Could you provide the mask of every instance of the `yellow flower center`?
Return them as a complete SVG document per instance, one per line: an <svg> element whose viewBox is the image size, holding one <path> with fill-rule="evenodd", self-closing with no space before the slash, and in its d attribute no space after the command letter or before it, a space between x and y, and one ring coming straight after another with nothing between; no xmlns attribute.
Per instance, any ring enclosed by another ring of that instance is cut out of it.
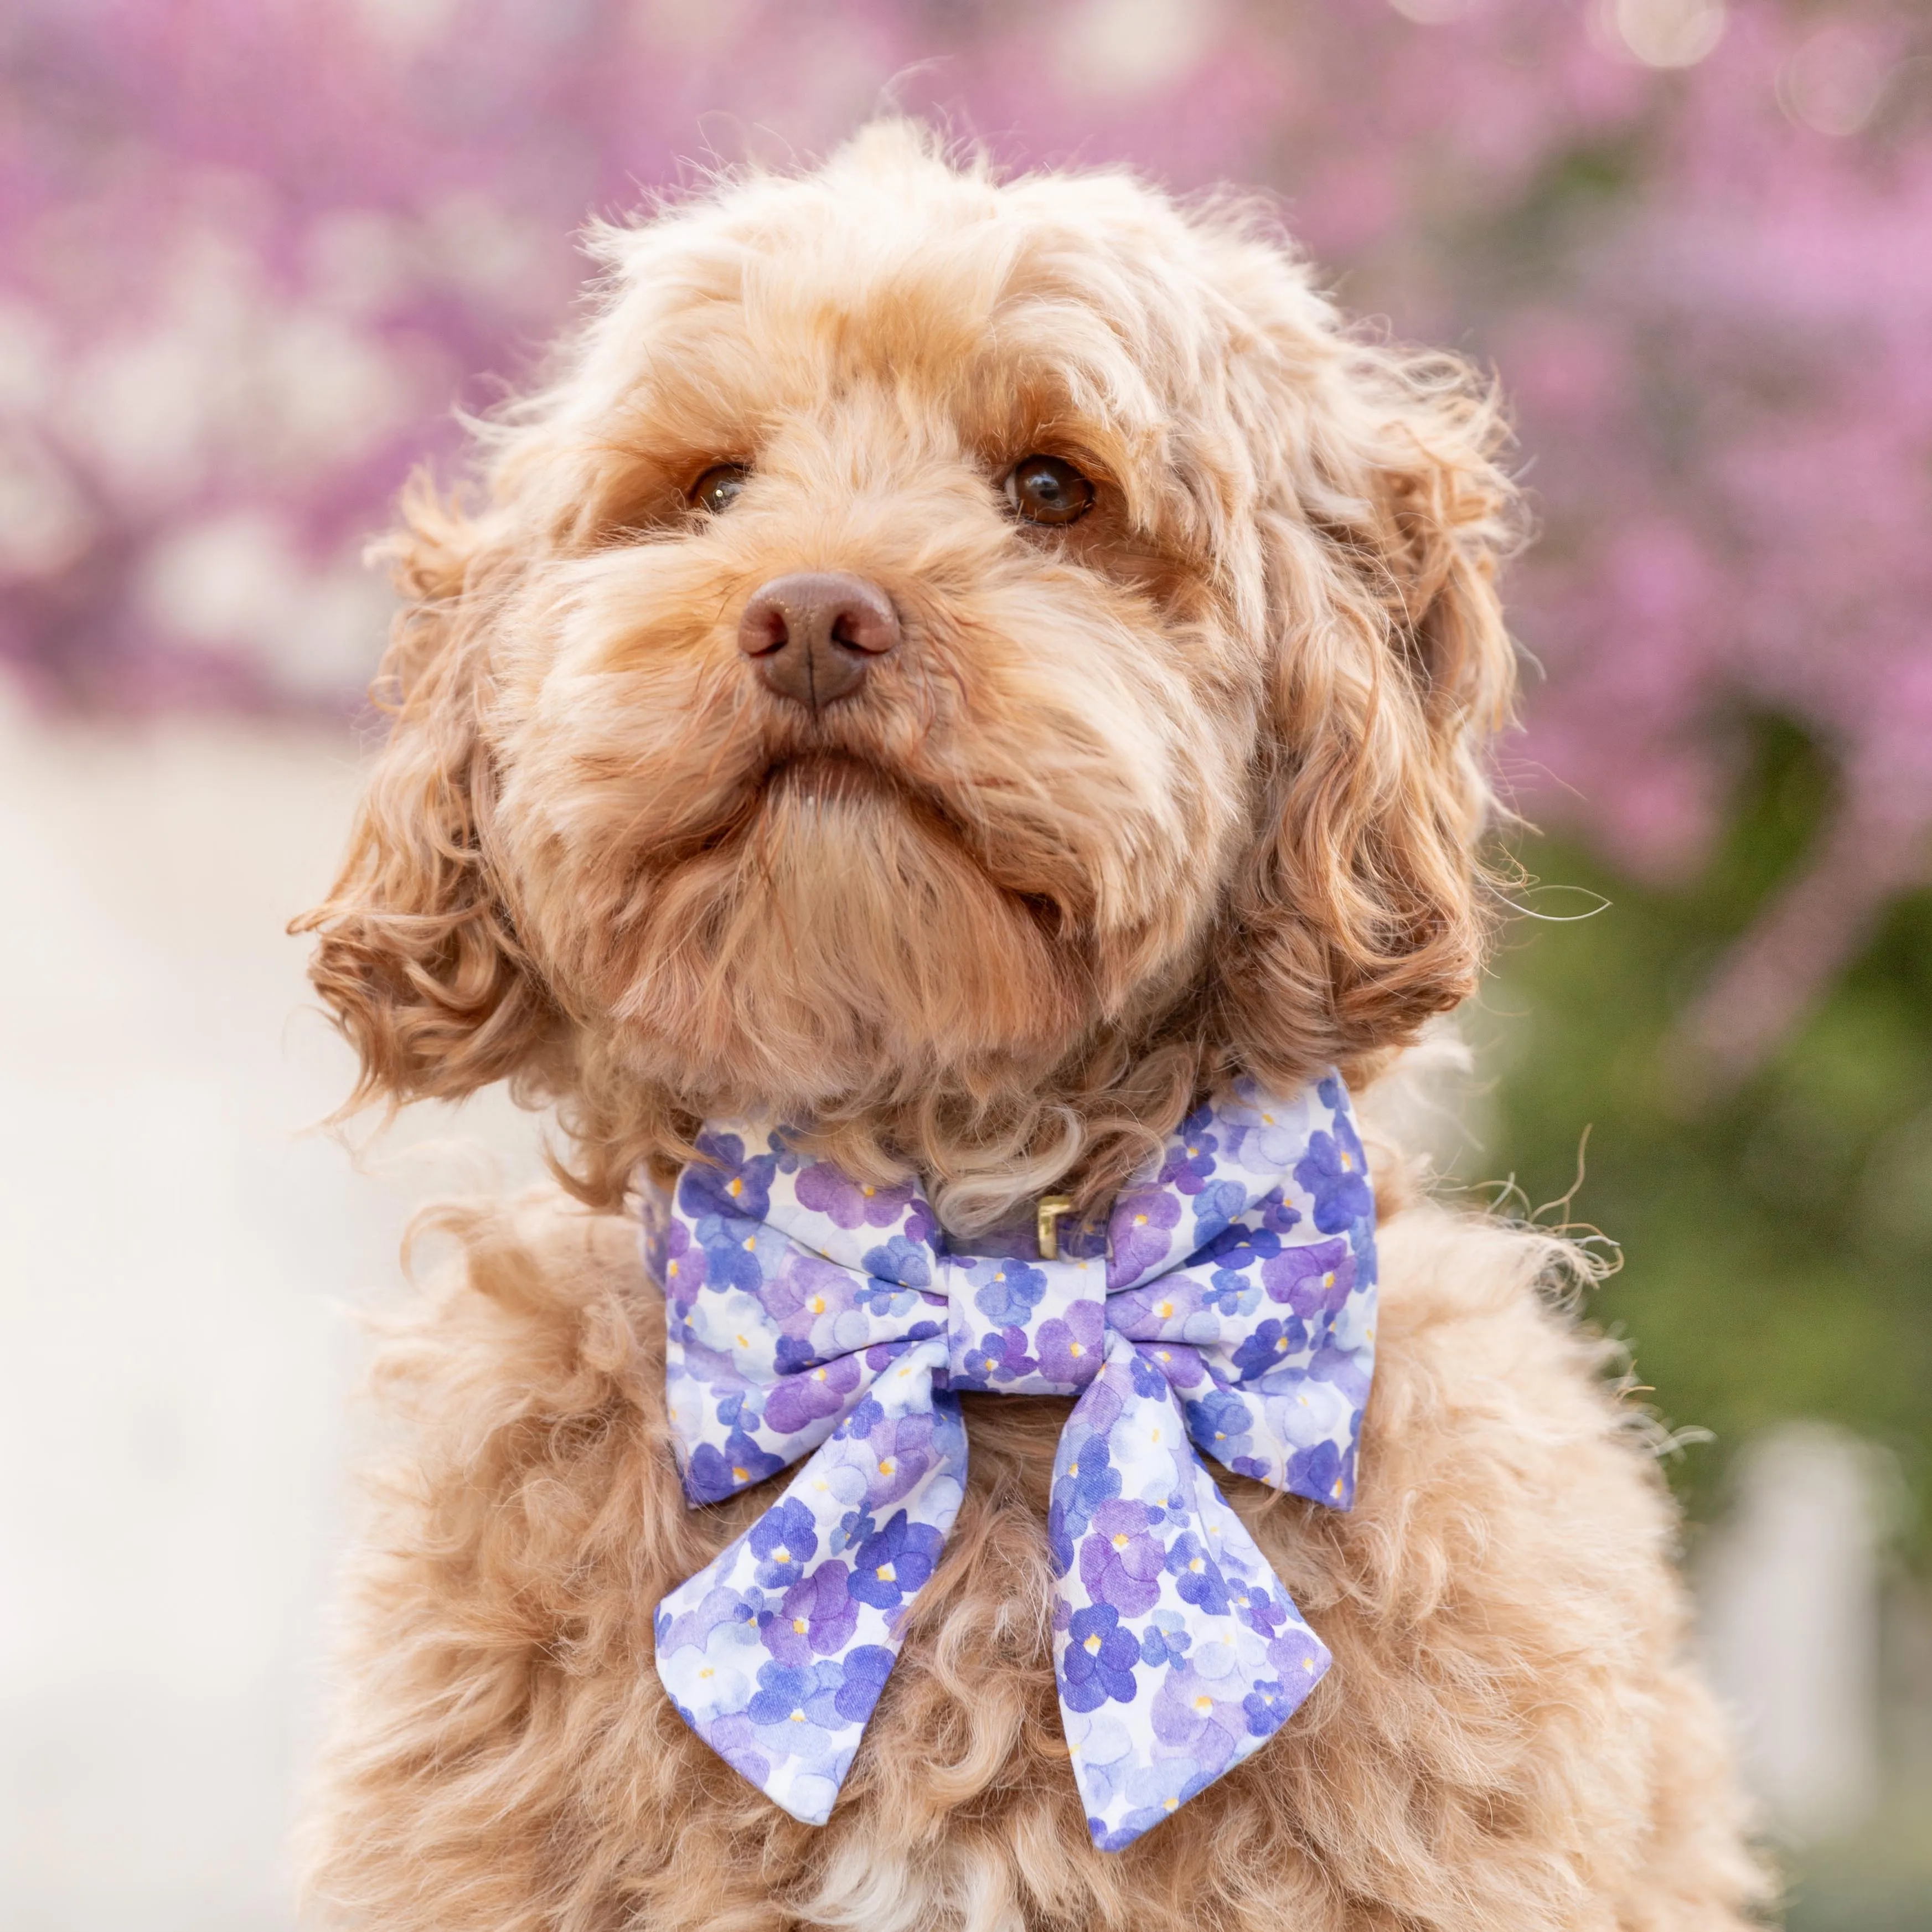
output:
<svg viewBox="0 0 1932 1932"><path fill-rule="evenodd" d="M896 1473L896 1463L891 1458L881 1459L878 1466L880 1474L889 1476Z"/></svg>
<svg viewBox="0 0 1932 1932"><path fill-rule="evenodd" d="M1210 1714L1213 1708L1212 1699L1205 1695L1201 1695L1194 1699L1194 1707L1198 1713L1204 1714Z"/></svg>
<svg viewBox="0 0 1932 1932"><path fill-rule="evenodd" d="M801 1617L795 1617L793 1620L792 1627L795 1634L804 1634L808 1630L808 1620Z"/></svg>
<svg viewBox="0 0 1932 1932"><path fill-rule="evenodd" d="M876 1567L875 1576L880 1580L896 1581L895 1567L889 1562Z"/></svg>
<svg viewBox="0 0 1932 1932"><path fill-rule="evenodd" d="M808 1300L807 1305L809 1311L815 1315L824 1312L826 1305L823 1295L814 1294Z"/></svg>
<svg viewBox="0 0 1932 1932"><path fill-rule="evenodd" d="M1102 1644L1101 1637L1096 1634L1090 1635L1084 1640L1083 1646L1090 1654L1097 1654Z"/></svg>
<svg viewBox="0 0 1932 1932"><path fill-rule="evenodd" d="M728 1192L734 1198L740 1196L744 1190L742 1178L734 1176L728 1184Z"/></svg>
<svg viewBox="0 0 1932 1932"><path fill-rule="evenodd" d="M734 1466L732 1472L735 1481L742 1482L748 1479L748 1471L742 1467Z"/></svg>
<svg viewBox="0 0 1932 1932"><path fill-rule="evenodd" d="M1124 1533L1115 1532L1112 1539L1113 1545L1117 1550L1124 1550L1128 1545L1130 1538Z"/></svg>
<svg viewBox="0 0 1932 1932"><path fill-rule="evenodd" d="M1076 1358L1084 1355L1084 1352L1083 1345L1076 1341L1070 1344L1070 1354Z"/></svg>
<svg viewBox="0 0 1932 1932"><path fill-rule="evenodd" d="M790 1553L786 1547L781 1546L774 1550L773 1561L782 1564L788 1563L790 1561Z"/></svg>

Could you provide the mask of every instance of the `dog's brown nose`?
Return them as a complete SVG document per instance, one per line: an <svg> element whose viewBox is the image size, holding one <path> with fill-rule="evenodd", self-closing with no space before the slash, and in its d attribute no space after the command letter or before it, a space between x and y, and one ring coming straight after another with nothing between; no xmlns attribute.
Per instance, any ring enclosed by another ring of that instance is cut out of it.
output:
<svg viewBox="0 0 1932 1932"><path fill-rule="evenodd" d="M871 659L891 650L899 642L900 624L890 600L877 585L854 574L831 572L800 572L772 580L753 594L744 610L739 632L740 649L753 661L763 681L773 693L815 711L855 691L864 680Z"/></svg>

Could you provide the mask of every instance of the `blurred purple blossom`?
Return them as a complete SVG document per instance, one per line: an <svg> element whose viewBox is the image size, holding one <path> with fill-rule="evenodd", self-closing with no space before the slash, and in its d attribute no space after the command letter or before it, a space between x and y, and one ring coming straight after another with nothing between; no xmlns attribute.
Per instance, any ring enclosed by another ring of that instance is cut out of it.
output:
<svg viewBox="0 0 1932 1932"><path fill-rule="evenodd" d="M621 214L711 158L815 152L882 104L932 114L1013 163L1130 161L1180 187L1261 183L1352 305L1496 363L1511 389L1545 534L1515 585L1518 628L1544 668L1504 768L1525 810L1581 823L1624 865L1668 874L1706 851L1727 782L1727 721L1752 706L1792 714L1830 746L1844 772L1845 814L1882 892L1912 870L1932 787L1932 35L1923 12L1873 0L1072 0L1047 10L998 0L794 4L747 0L14 0L0 38L0 652L46 698L116 710L183 703L344 707L374 667L386 600L356 560L412 460L456 447L455 405L487 406L568 315L581 269L570 237L587 213Z"/></svg>

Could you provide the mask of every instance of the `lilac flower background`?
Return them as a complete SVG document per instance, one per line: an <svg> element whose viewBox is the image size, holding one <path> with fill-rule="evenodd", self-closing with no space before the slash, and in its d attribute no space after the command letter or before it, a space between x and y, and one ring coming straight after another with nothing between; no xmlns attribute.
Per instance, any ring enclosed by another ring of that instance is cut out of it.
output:
<svg viewBox="0 0 1932 1932"><path fill-rule="evenodd" d="M1820 850L1832 926L1850 932L1918 868L1932 802L1932 389L1922 350L1932 324L1932 43L1924 10L1870 0L1068 0L1065 5L595 0L16 0L0 30L0 656L45 700L124 712L169 705L352 709L375 662L387 597L356 560L412 463L454 448L454 404L487 406L568 315L582 268L568 238L587 214L620 214L719 158L818 152L882 104L931 112L1012 163L1130 161L1186 190L1224 181L1264 186L1354 308L1496 362L1515 398L1545 536L1515 589L1518 626L1543 667L1509 780L1543 821L1577 824L1621 865L1658 878L1682 874L1709 850L1734 755L1724 719L1747 704L1795 716L1832 750L1844 776L1840 825ZM1833 969L1850 940L1784 949L1807 983ZM1766 1026L1805 994L1774 991Z"/></svg>

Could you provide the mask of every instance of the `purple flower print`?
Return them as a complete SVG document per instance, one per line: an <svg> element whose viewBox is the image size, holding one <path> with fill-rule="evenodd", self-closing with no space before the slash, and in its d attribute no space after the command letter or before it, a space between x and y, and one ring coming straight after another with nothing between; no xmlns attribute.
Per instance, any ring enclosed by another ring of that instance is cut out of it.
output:
<svg viewBox="0 0 1932 1932"><path fill-rule="evenodd" d="M694 1304L706 1280L706 1257L703 1250L694 1244L688 1224L674 1216L669 1220L662 1238L661 1278L667 1300L678 1316L686 1316Z"/></svg>
<svg viewBox="0 0 1932 1932"><path fill-rule="evenodd" d="M1016 1260L1003 1261L989 1279L979 1286L974 1296L974 1306L988 1322L1002 1327L1024 1327L1045 1294L1047 1279L1044 1270Z"/></svg>
<svg viewBox="0 0 1932 1932"><path fill-rule="evenodd" d="M847 1721L862 1724L869 1718L895 1661L895 1652L883 1646L860 1646L842 1660L842 1681L834 1695L833 1705L838 1716Z"/></svg>
<svg viewBox="0 0 1932 1932"><path fill-rule="evenodd" d="M1293 1361L1306 1346L1307 1337L1306 1324L1292 1315L1285 1320L1272 1318L1262 1322L1248 1335L1233 1355L1233 1366L1242 1382L1254 1381L1285 1363Z"/></svg>
<svg viewBox="0 0 1932 1932"><path fill-rule="evenodd" d="M977 1346L966 1352L962 1364L963 1378L967 1386L1012 1381L1036 1372L1039 1364L1026 1352L1027 1335L1022 1328L1010 1327L1002 1330L984 1333Z"/></svg>
<svg viewBox="0 0 1932 1932"><path fill-rule="evenodd" d="M1287 1249L1263 1264L1261 1278L1270 1298L1304 1318L1336 1312L1345 1305L1358 1280L1355 1258L1346 1240L1337 1239Z"/></svg>
<svg viewBox="0 0 1932 1932"><path fill-rule="evenodd" d="M932 1466L935 1423L932 1413L908 1414L878 1425L866 1432L865 1441L875 1461L866 1479L867 1507L879 1510L898 1501L917 1486Z"/></svg>
<svg viewBox="0 0 1932 1932"><path fill-rule="evenodd" d="M1278 1236L1286 1234L1300 1224L1303 1218L1299 1210L1284 1198L1280 1198L1282 1190L1275 1190L1261 1206L1263 1228Z"/></svg>
<svg viewBox="0 0 1932 1932"><path fill-rule="evenodd" d="M1165 1554L1158 1540L1147 1533L1150 1511L1137 1502L1116 1500L1101 1504L1094 1512L1091 1530L1079 1546L1080 1575L1088 1594L1096 1602L1112 1605L1124 1616L1138 1616L1151 1609L1159 1599Z"/></svg>
<svg viewBox="0 0 1932 1932"><path fill-rule="evenodd" d="M894 1284L903 1288L924 1289L929 1286L932 1277L932 1254L924 1245L908 1238L903 1233L894 1233L885 1243L868 1251L862 1260L868 1274L877 1280Z"/></svg>
<svg viewBox="0 0 1932 1932"><path fill-rule="evenodd" d="M686 1646L704 1649L714 1630L726 1624L750 1624L754 1619L754 1611L743 1593L720 1586L706 1591L694 1607L674 1615L661 1603L653 1618L655 1641L661 1652Z"/></svg>
<svg viewBox="0 0 1932 1932"><path fill-rule="evenodd" d="M1344 1452L1333 1440L1324 1440L1294 1452L1289 1461L1285 1486L1291 1492L1334 1506L1346 1507L1352 1494L1352 1456L1345 1462Z"/></svg>
<svg viewBox="0 0 1932 1932"><path fill-rule="evenodd" d="M773 1505L749 1531L748 1541L757 1562L757 1581L766 1588L787 1588L796 1582L818 1548L818 1534L813 1513L803 1502L788 1496Z"/></svg>
<svg viewBox="0 0 1932 1932"><path fill-rule="evenodd" d="M770 1184L778 1165L777 1155L767 1150L750 1154L739 1135L706 1133L700 1136L696 1146L703 1159L686 1168L681 1178L676 1199L681 1212L694 1222L710 1216L762 1221L769 1212Z"/></svg>
<svg viewBox="0 0 1932 1932"><path fill-rule="evenodd" d="M1072 1303L1064 1317L1055 1317L1040 1324L1035 1336L1040 1374L1070 1388L1083 1388L1098 1374L1103 1364L1105 1316L1097 1299Z"/></svg>
<svg viewBox="0 0 1932 1932"><path fill-rule="evenodd" d="M759 1293L764 1305L782 1325L788 1335L808 1336L814 1325L828 1316L835 1316L854 1304L856 1285L850 1272L817 1256L797 1252L787 1257L774 1279L764 1284Z"/></svg>
<svg viewBox="0 0 1932 1932"><path fill-rule="evenodd" d="M764 1286L764 1270L758 1250L760 1234L769 1234L760 1225L736 1220L722 1220L714 1215L696 1223L694 1231L704 1252L705 1286L715 1292L734 1288L750 1294L758 1294Z"/></svg>
<svg viewBox="0 0 1932 1932"><path fill-rule="evenodd" d="M813 1655L835 1655L850 1642L855 1631L858 1610L848 1589L848 1566L835 1558L788 1590L778 1609L762 1612L758 1620L764 1646L780 1664L796 1666L808 1663Z"/></svg>
<svg viewBox="0 0 1932 1932"><path fill-rule="evenodd" d="M1057 1493L1049 1505L1047 1528L1051 1562L1055 1577L1064 1577L1071 1573L1076 1557L1076 1545L1068 1526L1066 1504Z"/></svg>
<svg viewBox="0 0 1932 1932"><path fill-rule="evenodd" d="M807 1427L814 1420L840 1412L861 1378L860 1364L854 1357L844 1356L784 1376L772 1389L765 1403L765 1426L776 1434L790 1436Z"/></svg>
<svg viewBox="0 0 1932 1932"><path fill-rule="evenodd" d="M1181 1616L1172 1610L1156 1611L1141 1634L1141 1661L1153 1668L1182 1664L1192 1640Z"/></svg>
<svg viewBox="0 0 1932 1932"><path fill-rule="evenodd" d="M1172 1232L1180 1221L1182 1202L1175 1192L1152 1186L1128 1189L1120 1197L1108 1221L1112 1254L1108 1271L1108 1286L1118 1288L1136 1281L1166 1259L1173 1244Z"/></svg>
<svg viewBox="0 0 1932 1932"><path fill-rule="evenodd" d="M1181 1126L1166 1156L1158 1178L1160 1185L1173 1187L1185 1196L1197 1194L1214 1171L1220 1141L1211 1125L1214 1118L1212 1108L1204 1108L1190 1115Z"/></svg>
<svg viewBox="0 0 1932 1932"><path fill-rule="evenodd" d="M1072 1613L1069 1628L1069 1640L1060 1658L1060 1696L1070 1709L1090 1712L1109 1700L1132 1704L1137 1693L1134 1667L1139 1660L1140 1646L1132 1632L1120 1627L1119 1612L1112 1605L1088 1606Z"/></svg>
<svg viewBox="0 0 1932 1932"><path fill-rule="evenodd" d="M1324 1649L1306 1624L1298 1618L1288 1624L1282 1634L1269 1644L1267 1654L1270 1666L1281 1676L1282 1682L1292 1687L1300 1686L1294 1694L1297 1702L1327 1668Z"/></svg>
<svg viewBox="0 0 1932 1932"><path fill-rule="evenodd" d="M1288 1606L1264 1586L1243 1582L1229 1584L1231 1605L1237 1619L1264 1640L1272 1640L1289 1616Z"/></svg>
<svg viewBox="0 0 1932 1932"><path fill-rule="evenodd" d="M1265 1227L1258 1227L1237 1223L1226 1227L1190 1257L1190 1268L1214 1262L1223 1268L1240 1271L1276 1254L1281 1245L1278 1232Z"/></svg>
<svg viewBox="0 0 1932 1932"><path fill-rule="evenodd" d="M1256 1683L1243 1699L1243 1708L1250 1736L1262 1738L1271 1735L1292 1713L1294 1706L1290 1701L1285 1686L1277 1679L1263 1679Z"/></svg>
<svg viewBox="0 0 1932 1932"><path fill-rule="evenodd" d="M1084 1439L1069 1460L1054 1486L1054 1502L1060 1508L1067 1532L1074 1537L1084 1536L1090 1526L1094 1510L1120 1494L1120 1472L1112 1466L1106 1437L1097 1431Z"/></svg>
<svg viewBox="0 0 1932 1932"><path fill-rule="evenodd" d="M1219 1565L1201 1538L1190 1531L1177 1538L1166 1554L1165 1568L1175 1580L1177 1593L1182 1600L1210 1615L1226 1615L1231 1607L1227 1582Z"/></svg>
<svg viewBox="0 0 1932 1932"><path fill-rule="evenodd" d="M1224 1461L1229 1460L1252 1433L1255 1420L1245 1400L1231 1391L1217 1389L1185 1405L1188 1431L1194 1441Z"/></svg>
<svg viewBox="0 0 1932 1932"><path fill-rule="evenodd" d="M1313 1196L1315 1225L1323 1234L1345 1233L1354 1222L1373 1214L1372 1196L1366 1178L1366 1161L1360 1142L1344 1115L1336 1116L1334 1135L1318 1130L1310 1136L1308 1154L1294 1167L1294 1177L1298 1184Z"/></svg>
<svg viewBox="0 0 1932 1932"><path fill-rule="evenodd" d="M753 1724L760 1726L780 1724L802 1720L826 1729L836 1728L836 1687L821 1682L818 1669L807 1666L787 1666L772 1660L760 1667L758 1689L751 1698L746 1713Z"/></svg>
<svg viewBox="0 0 1932 1932"><path fill-rule="evenodd" d="M1358 1414L1366 1401L1371 1378L1370 1360L1366 1354L1325 1345L1311 1358L1306 1372L1310 1382L1334 1383Z"/></svg>
<svg viewBox="0 0 1932 1932"><path fill-rule="evenodd" d="M1168 1142L1162 1183L1132 1190L1113 1219L1114 1297L1103 1302L1097 1267L1086 1298L1048 1308L1054 1269L1016 1257L963 1258L943 1298L929 1288L948 1250L916 1193L881 1204L832 1172L813 1174L774 1142L770 1156L720 1142L718 1163L668 1201L655 1247L683 1346L667 1370L694 1502L738 1492L828 1433L811 1482L784 1494L656 1618L660 1674L678 1708L730 1761L816 1811L828 1810L891 1668L909 1606L936 1574L966 1448L956 1388L1034 1386L1081 1391L1062 1433L1048 1513L1057 1676L1096 1842L1127 1844L1274 1733L1326 1664L1325 1654L1198 1462L1162 1420L1171 1406L1203 1454L1336 1507L1348 1501L1373 1322L1372 1207L1345 1112L1314 1112L1326 1134L1310 1135L1307 1096L1277 1111L1284 1145L1257 1158L1260 1132L1213 1108ZM800 1232L782 1237L739 1210L803 1177L797 1197L824 1246L839 1226L848 1258L876 1241L861 1265L836 1264Z"/></svg>
<svg viewBox="0 0 1932 1932"><path fill-rule="evenodd" d="M910 1182L890 1187L851 1180L830 1162L814 1161L801 1168L793 1184L796 1196L802 1205L824 1215L841 1228L849 1230L866 1226L884 1228L896 1225L916 1192Z"/></svg>
<svg viewBox="0 0 1932 1932"><path fill-rule="evenodd" d="M733 1429L722 1452L711 1444L700 1444L692 1451L683 1482L687 1496L694 1504L719 1501L775 1474L784 1466L784 1459L764 1450L741 1430Z"/></svg>
<svg viewBox="0 0 1932 1932"><path fill-rule="evenodd" d="M1246 1188L1239 1180L1216 1180L1204 1186L1194 1202L1194 1252L1208 1244L1234 1226L1246 1208L1249 1196Z"/></svg>
<svg viewBox="0 0 1932 1932"><path fill-rule="evenodd" d="M928 1525L911 1523L902 1509L860 1545L854 1556L853 1575L848 1586L851 1595L880 1610L896 1610L904 1598L916 1593L930 1578L943 1545L940 1532Z"/></svg>
<svg viewBox="0 0 1932 1932"><path fill-rule="evenodd" d="M1194 1670L1183 1669L1167 1673L1155 1691L1150 1712L1155 1736L1162 1743L1177 1749L1176 1755L1204 1784L1232 1762L1238 1738L1246 1732L1245 1714L1238 1705L1224 1712L1224 1694Z"/></svg>

